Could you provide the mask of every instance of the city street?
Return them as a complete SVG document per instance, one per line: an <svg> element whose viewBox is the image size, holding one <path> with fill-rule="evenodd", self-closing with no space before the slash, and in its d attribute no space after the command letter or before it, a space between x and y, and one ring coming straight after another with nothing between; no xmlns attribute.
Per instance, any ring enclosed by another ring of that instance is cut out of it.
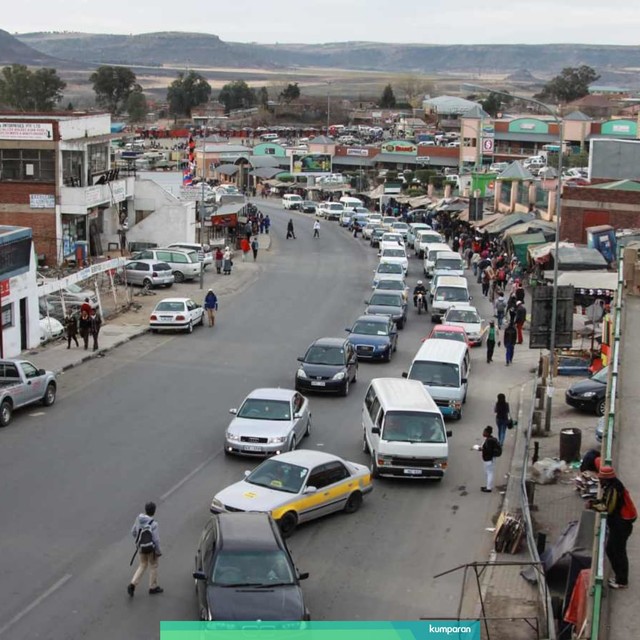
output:
<svg viewBox="0 0 640 640"><path fill-rule="evenodd" d="M243 291L221 300L215 328L197 327L192 335L148 334L61 376L56 406L23 412L0 435L0 460L4 483L0 501L0 552L3 580L0 589L0 639L157 639L159 620L193 619L196 612L192 573L195 549L214 493L238 479L257 462L223 456L223 433L230 419L229 412L255 387L278 386L293 388L297 358L317 336L346 336L345 328L363 311L377 259L376 251L333 223L321 221L321 239L312 239L313 216L284 212L273 201L255 201L273 219L271 251L259 253L265 271ZM480 454L471 447L481 442L482 427L494 423L493 406L497 392L505 392L515 411L520 387L537 361L537 353L517 348L513 367L504 367L504 348L497 348L493 364L486 364L485 347L474 349L468 399L462 420L446 422L452 431L449 472L442 483L378 480L359 513L334 515L301 526L288 541L299 569L311 575L302 585L314 620L375 620L455 616L462 576L456 574L434 581L431 576L462 564L487 559L493 536L487 531L499 506L499 492L488 495L479 492L484 479ZM411 305L407 327L401 331L398 350L390 364L360 363L358 381L347 398L312 396L313 429L303 447L331 452L350 460L369 463L362 450L361 405L369 379L402 375L432 325L429 314L418 316ZM125 589L135 568L128 566L134 547L129 528L147 500L156 500L163 554L159 564L163 595L149 596L144 581L130 600ZM479 312L488 320L491 308L473 279L470 289ZM421 262L411 257L408 280L411 289L423 275ZM503 484L512 446L507 445L498 465L497 485ZM293 217L297 240L284 240L287 218Z"/></svg>

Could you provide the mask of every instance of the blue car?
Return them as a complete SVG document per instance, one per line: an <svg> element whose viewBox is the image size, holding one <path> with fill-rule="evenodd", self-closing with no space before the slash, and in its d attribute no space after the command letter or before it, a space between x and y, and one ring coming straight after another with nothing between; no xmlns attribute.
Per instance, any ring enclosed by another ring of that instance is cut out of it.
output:
<svg viewBox="0 0 640 640"><path fill-rule="evenodd" d="M397 348L398 334L394 320L389 316L361 315L351 327L346 329L350 334L348 340L355 350L358 359L377 359L389 362L393 353Z"/></svg>

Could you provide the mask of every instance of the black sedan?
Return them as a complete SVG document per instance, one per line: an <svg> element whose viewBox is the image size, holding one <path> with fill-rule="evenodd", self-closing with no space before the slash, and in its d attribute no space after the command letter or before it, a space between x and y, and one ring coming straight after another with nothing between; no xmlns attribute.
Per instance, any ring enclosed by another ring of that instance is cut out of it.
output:
<svg viewBox="0 0 640 640"><path fill-rule="evenodd" d="M391 317L399 329L403 329L407 320L407 304L402 293L397 291L381 290L376 289L365 303L368 305L365 312L368 315L379 315Z"/></svg>
<svg viewBox="0 0 640 640"><path fill-rule="evenodd" d="M606 398L608 374L608 368L605 367L588 378L579 381L575 383L566 391L565 400L567 404L581 410L592 412L599 416L604 415L605 411Z"/></svg>
<svg viewBox="0 0 640 640"><path fill-rule="evenodd" d="M317 210L317 203L313 201L308 200L304 200L304 201L300 203L299 210L304 213L316 214Z"/></svg>
<svg viewBox="0 0 640 640"><path fill-rule="evenodd" d="M299 391L337 392L344 396L348 395L351 383L357 382L358 364L355 349L345 338L321 338L312 343L304 356L298 358L300 364L296 373L295 389Z"/></svg>
<svg viewBox="0 0 640 640"><path fill-rule="evenodd" d="M204 528L195 558L195 569L193 576L196 581L196 591L199 614L202 620L242 621L268 620L273 621L297 621L310 619L298 581L308 578L308 574L298 572L287 547L277 526L269 514L254 512L241 513L225 513L214 516Z"/></svg>
<svg viewBox="0 0 640 640"><path fill-rule="evenodd" d="M355 349L358 359L379 359L387 362L391 360L392 354L397 348L398 333L394 322L389 316L371 315L363 315L358 318L351 328L346 329L350 334L348 339Z"/></svg>

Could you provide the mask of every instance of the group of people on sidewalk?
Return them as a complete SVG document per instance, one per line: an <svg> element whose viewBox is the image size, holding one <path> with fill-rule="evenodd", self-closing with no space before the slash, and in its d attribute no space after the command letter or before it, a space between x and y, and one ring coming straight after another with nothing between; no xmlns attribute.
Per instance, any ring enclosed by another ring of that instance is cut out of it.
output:
<svg viewBox="0 0 640 640"><path fill-rule="evenodd" d="M72 340L79 348L78 333L83 341L84 350L88 350L90 336L93 340L93 351L99 350L98 338L102 324L102 320L99 311L92 306L89 299L87 297L80 307L80 313L79 318L71 311L67 312L64 321L64 325L67 342L67 349L70 349Z"/></svg>

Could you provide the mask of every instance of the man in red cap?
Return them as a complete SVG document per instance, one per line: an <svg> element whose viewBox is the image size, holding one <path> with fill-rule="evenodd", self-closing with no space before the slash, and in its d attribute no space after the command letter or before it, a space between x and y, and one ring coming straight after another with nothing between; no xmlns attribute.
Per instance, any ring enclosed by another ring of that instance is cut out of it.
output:
<svg viewBox="0 0 640 640"><path fill-rule="evenodd" d="M633 524L637 516L637 511L629 494L622 483L617 477L614 468L610 466L601 466L598 475L602 490L602 495L600 499L588 502L587 507L607 514L607 532L606 553L611 565L614 575L608 582L610 588L617 589L628 589L628 580L629 566L626 545L632 532Z"/></svg>

